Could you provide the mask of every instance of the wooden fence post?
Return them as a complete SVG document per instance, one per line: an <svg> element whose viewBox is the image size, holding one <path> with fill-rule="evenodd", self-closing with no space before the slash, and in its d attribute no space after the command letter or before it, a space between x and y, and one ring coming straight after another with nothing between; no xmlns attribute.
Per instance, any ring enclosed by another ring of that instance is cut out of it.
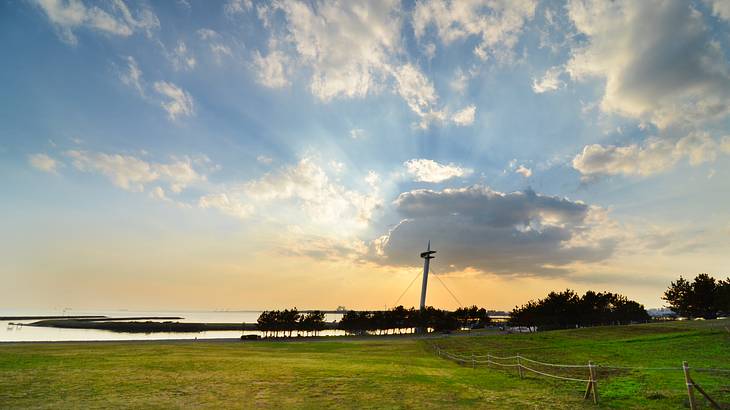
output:
<svg viewBox="0 0 730 410"><path fill-rule="evenodd" d="M592 361L588 361L589 375L589 379L584 397L584 399L588 399L591 394L593 395L593 400L594 404L598 404L598 397L596 379L597 379L595 370Z"/></svg>
<svg viewBox="0 0 730 410"><path fill-rule="evenodd" d="M519 376L522 380L523 376L523 371L521 363L521 358L518 354L517 359L517 364Z"/></svg>
<svg viewBox="0 0 730 410"><path fill-rule="evenodd" d="M696 410L697 408L694 395L693 388L693 383L690 377L689 372L689 367L687 361L683 361L683 365L682 365L689 398L690 410Z"/></svg>

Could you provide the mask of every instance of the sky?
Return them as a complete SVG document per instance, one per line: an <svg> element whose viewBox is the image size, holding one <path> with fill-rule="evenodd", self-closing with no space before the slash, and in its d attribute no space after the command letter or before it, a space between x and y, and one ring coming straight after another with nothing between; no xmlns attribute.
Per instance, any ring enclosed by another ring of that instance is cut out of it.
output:
<svg viewBox="0 0 730 410"><path fill-rule="evenodd" d="M672 280L705 272L720 278L730 273L730 3L726 1L476 0L452 1L251 1L8 0L0 3L0 260L3 308L250 309L344 307L366 309L418 304L422 252L429 240L436 251L427 303L450 310L462 304L507 310L558 289L615 291L651 307L662 306L661 294Z"/></svg>

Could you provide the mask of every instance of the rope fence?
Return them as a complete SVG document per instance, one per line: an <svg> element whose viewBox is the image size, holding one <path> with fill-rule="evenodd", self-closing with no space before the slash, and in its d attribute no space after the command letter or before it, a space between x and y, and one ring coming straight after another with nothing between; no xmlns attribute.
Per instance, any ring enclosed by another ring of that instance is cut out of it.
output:
<svg viewBox="0 0 730 410"><path fill-rule="evenodd" d="M590 361L586 364L562 364L545 362L525 357L519 354L507 356L497 356L489 354L476 355L472 353L468 356L464 355L464 351L455 352L446 350L434 342L431 346L436 355L463 365L470 365L474 369L479 365L496 366L504 368L517 368L519 377L523 379L525 371L550 378L565 381L587 383L584 399L592 398L594 403L598 403L597 370L632 371L670 371L683 372L691 410L697 409L698 405L694 395L695 390L704 396L714 409L723 409L715 400L706 393L704 389L691 378L690 368L685 361L682 366L672 367L615 366L596 364ZM534 365L542 366L554 369L566 369L575 373L578 369L587 369L587 379L572 374L568 375L554 374L550 372L536 369ZM692 368L691 370L697 372L720 374L730 374L730 369L714 368ZM524 363L530 364L529 368Z"/></svg>

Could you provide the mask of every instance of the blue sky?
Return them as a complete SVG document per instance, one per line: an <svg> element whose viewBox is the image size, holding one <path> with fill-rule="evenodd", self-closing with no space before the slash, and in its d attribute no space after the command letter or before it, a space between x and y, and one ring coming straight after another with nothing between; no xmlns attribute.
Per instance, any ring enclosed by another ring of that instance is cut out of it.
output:
<svg viewBox="0 0 730 410"><path fill-rule="evenodd" d="M13 291L7 303L32 306L165 307L383 306L393 301L419 269L418 253L429 238L440 252L435 266L466 302L504 309L562 287L616 290L651 306L660 306L659 294L678 274L727 274L730 131L730 9L724 1L612 2L586 1L342 2L171 1L164 2L33 0L0 4L0 49L5 57L0 69L0 208L3 212L0 275ZM433 303L451 308L455 301L433 289Z"/></svg>

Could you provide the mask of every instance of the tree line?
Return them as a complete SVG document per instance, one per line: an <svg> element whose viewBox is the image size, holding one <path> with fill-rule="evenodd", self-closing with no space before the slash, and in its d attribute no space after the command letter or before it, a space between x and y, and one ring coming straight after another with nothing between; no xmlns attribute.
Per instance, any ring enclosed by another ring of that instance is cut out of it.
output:
<svg viewBox="0 0 730 410"><path fill-rule="evenodd" d="M580 296L572 290L568 289L562 292L551 292L544 299L532 300L521 306L515 307L510 314L510 322L514 325L540 328L541 330L574 328L588 326L625 324L648 321L650 317L642 305L621 295L608 292L601 292L587 291L584 295Z"/></svg>
<svg viewBox="0 0 730 410"><path fill-rule="evenodd" d="M581 295L568 289L561 292L551 292L543 299L531 300L521 306L517 306L509 313L511 325L539 328L543 330L602 325L617 325L644 322L651 320L643 305L617 293L588 291ZM448 331L488 326L491 320L486 309L473 306L450 311L430 307L420 310L399 306L389 310L359 311L347 311L337 325L338 329L350 334L379 334L410 333L420 328L430 331ZM669 286L662 297L676 314L683 317L713 319L721 315L730 315L730 278L718 280L706 274L699 274L690 282L681 276ZM257 322L258 329L267 337L291 336L295 331L315 336L325 328L324 313L317 311L302 314L295 309L275 310L262 312Z"/></svg>
<svg viewBox="0 0 730 410"><path fill-rule="evenodd" d="M265 311L261 313L257 321L257 327L264 335L264 337L278 337L280 335L291 337L294 331L306 333L304 335L318 335L320 331L325 330L325 314L320 311L315 311L307 313L301 313L295 308L292 309Z"/></svg>
<svg viewBox="0 0 730 410"><path fill-rule="evenodd" d="M692 282L685 279L681 276L667 288L662 298L668 303L671 310L680 316L691 318L715 319L720 315L730 315L730 277L723 280L718 280L704 273L696 276Z"/></svg>
<svg viewBox="0 0 730 410"><path fill-rule="evenodd" d="M486 309L475 306L460 308L454 311L443 310L432 307L426 307L423 311L412 308L406 309L402 305L392 309L383 311L347 311L339 323L338 328L349 334L357 334L374 333L378 334L401 333L410 333L419 328L436 331L452 331L460 328L483 327L491 322Z"/></svg>
<svg viewBox="0 0 730 410"><path fill-rule="evenodd" d="M483 327L491 322L486 309L475 306L460 308L454 311L449 311L428 307L422 311L412 308L406 309L402 305L389 310L379 311L347 311L337 325L338 329L350 334L365 334L370 333L381 334L408 333L413 332L418 328L429 329L435 331L450 331L462 328ZM325 328L324 313L317 311L304 314L300 313L295 309L265 311L261 313L257 321L257 328L267 337L291 337L294 332L303 332L307 335L316 335Z"/></svg>

